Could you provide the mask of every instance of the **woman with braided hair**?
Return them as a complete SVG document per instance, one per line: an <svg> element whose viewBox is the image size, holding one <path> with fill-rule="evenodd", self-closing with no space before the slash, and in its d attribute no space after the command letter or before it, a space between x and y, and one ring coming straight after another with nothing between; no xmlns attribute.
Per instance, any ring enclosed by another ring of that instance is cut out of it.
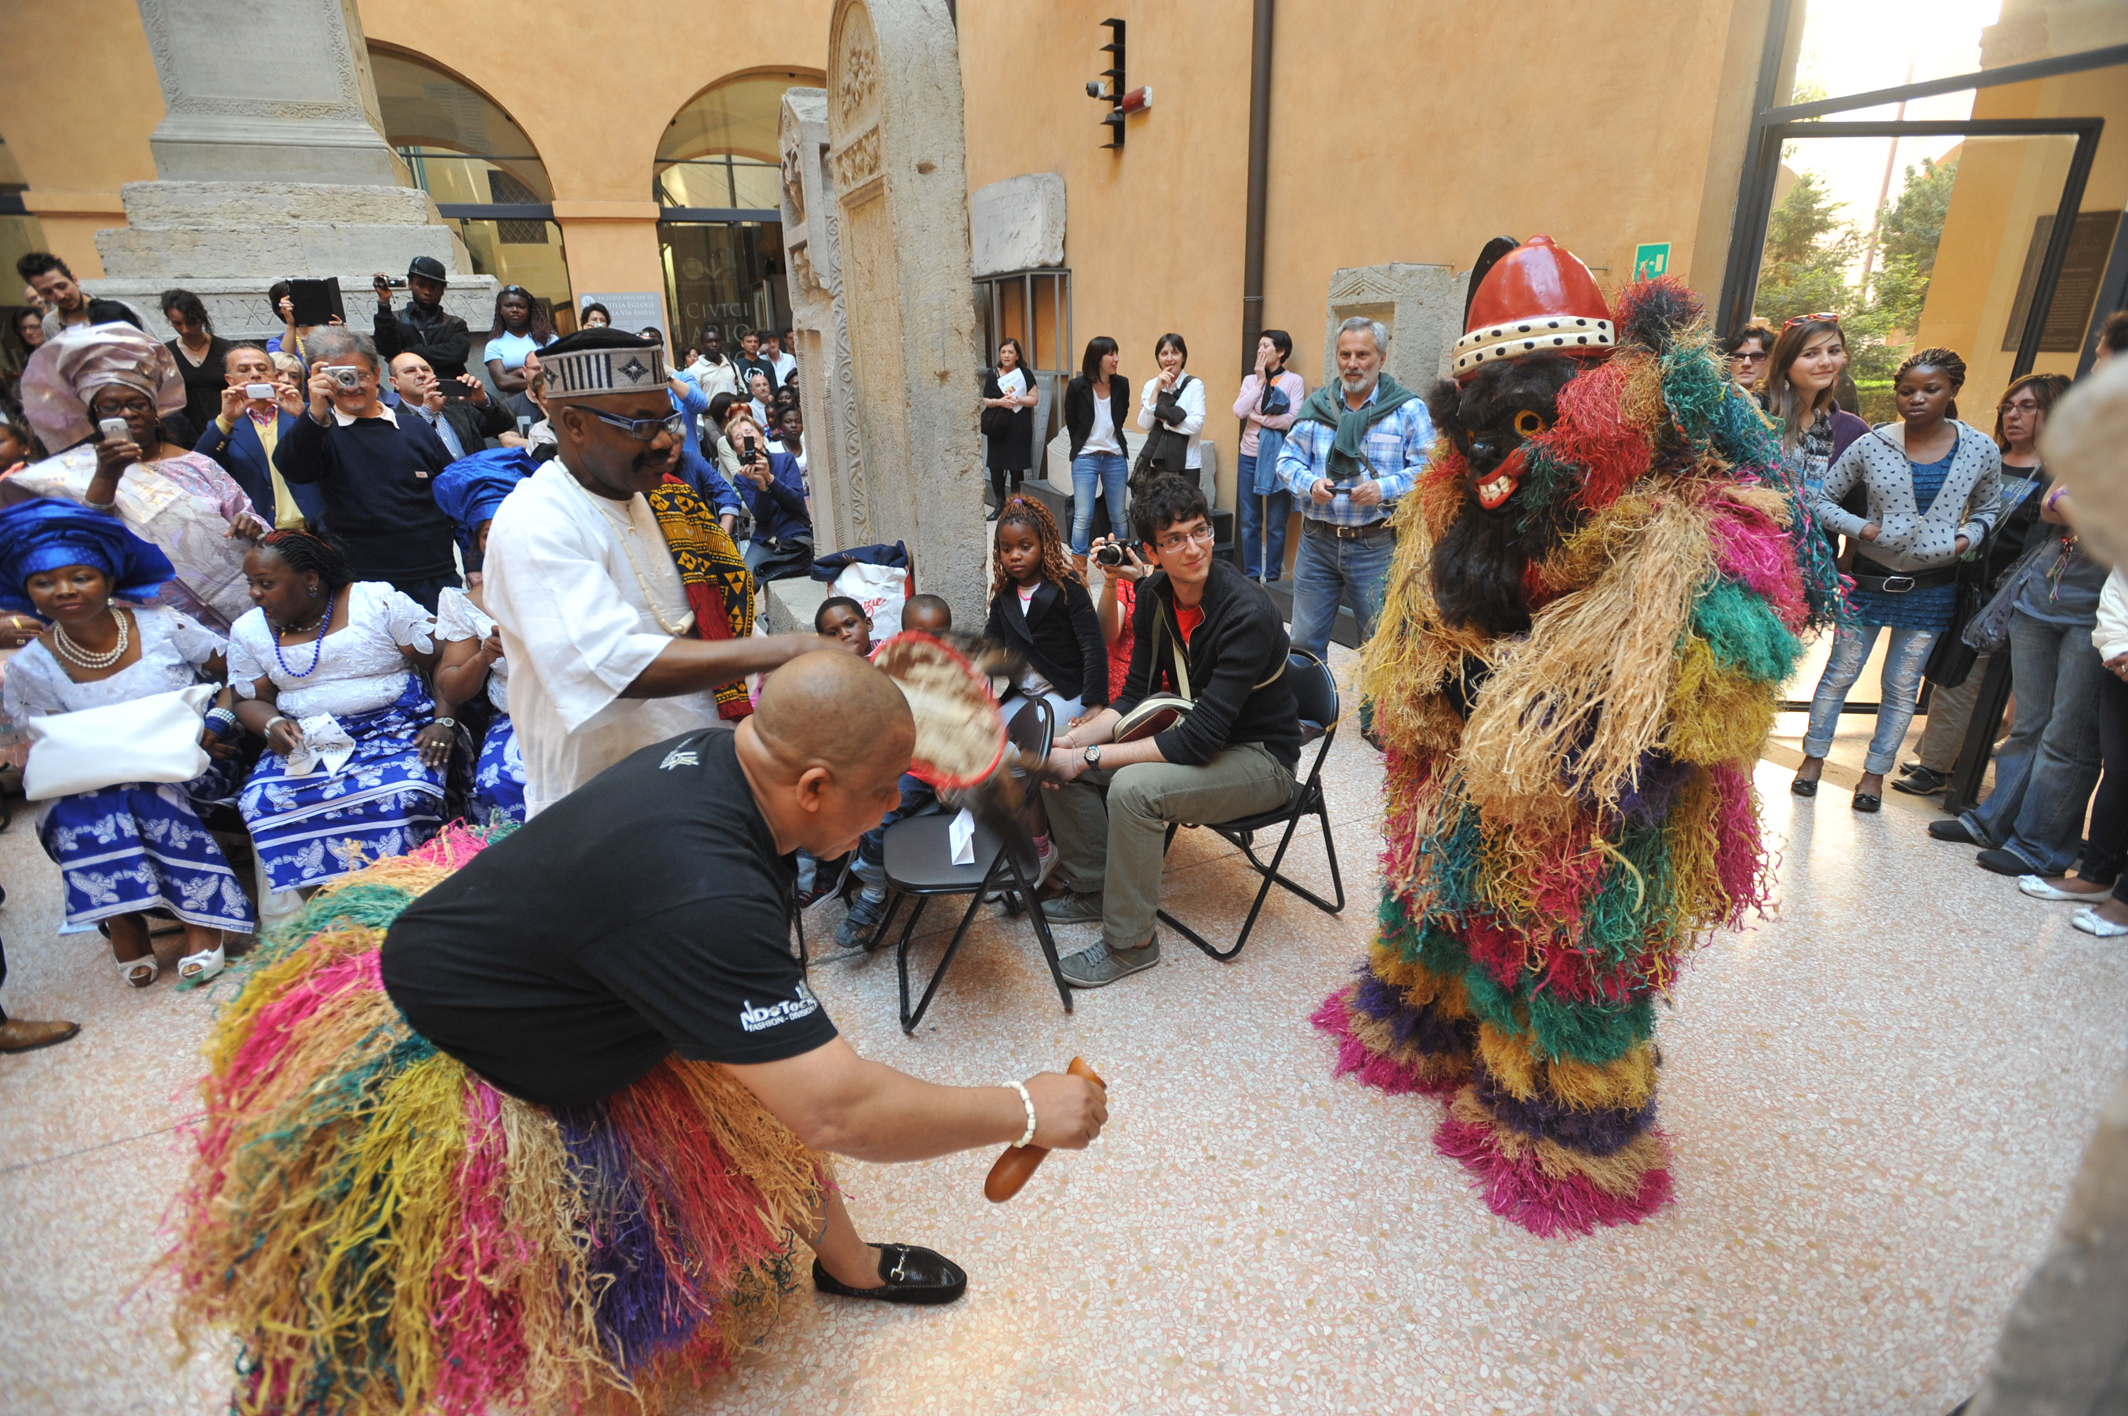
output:
<svg viewBox="0 0 2128 1416"><path fill-rule="evenodd" d="M434 705L416 666L432 672L439 658L430 614L409 596L385 583L356 581L340 551L327 540L303 531L279 530L265 537L244 564L255 607L231 628L229 675L242 725L265 738L268 747L240 796L240 809L253 837L266 890L305 890L352 873L373 860L404 853L427 840L441 826L444 782L456 724L434 716Z"/></svg>
<svg viewBox="0 0 2128 1416"><path fill-rule="evenodd" d="M1899 367L1893 385L1900 419L1854 441L1827 470L1823 484L1809 491L1818 523L1859 543L1853 568L1852 619L1838 627L1831 654L1814 696L1803 748L1805 759L1790 789L1798 796L1814 797L1848 691L1859 676L1881 629L1890 630L1877 723L1852 800L1856 812L1880 810L1884 775L1895 764L1917 702L1922 675L1936 637L1949 629L1955 611L1957 561L1985 540L1998 514L2001 456L1992 438L1957 420L1955 397L1965 380L1965 362L1951 349L1933 348L1917 352ZM1858 485L1865 495L1864 511L1850 512L1840 503Z"/></svg>

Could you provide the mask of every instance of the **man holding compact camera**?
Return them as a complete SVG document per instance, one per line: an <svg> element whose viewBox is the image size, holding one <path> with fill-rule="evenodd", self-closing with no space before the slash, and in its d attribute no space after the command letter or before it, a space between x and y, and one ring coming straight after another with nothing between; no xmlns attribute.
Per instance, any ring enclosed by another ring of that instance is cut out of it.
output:
<svg viewBox="0 0 2128 1416"><path fill-rule="evenodd" d="M405 352L422 355L439 379L454 379L466 373L472 338L464 320L443 310L441 303L448 286L448 273L439 259L420 255L412 260L405 283L409 296L405 310L395 312L392 305L393 280L379 272L372 281L379 301L373 329L376 350L387 362Z"/></svg>
<svg viewBox="0 0 2128 1416"><path fill-rule="evenodd" d="M309 335L305 349L313 358L307 392L308 407L279 442L272 461L292 486L316 485L324 492L327 520L358 579L388 582L434 612L441 589L458 584L453 523L434 501L433 478L453 459L435 429L403 402L399 408L386 407L379 398L380 361L372 342L353 331L328 327Z"/></svg>
<svg viewBox="0 0 2128 1416"><path fill-rule="evenodd" d="M303 529L307 522L322 524L324 501L321 492L310 486L297 491L275 472L271 460L280 440L294 425L304 410L301 390L281 381L270 355L256 344L237 344L224 357L225 386L219 412L202 433L194 450L218 462L243 489L256 507L278 529Z"/></svg>
<svg viewBox="0 0 2128 1416"><path fill-rule="evenodd" d="M490 398L484 385L469 373L450 380L440 380L424 357L408 351L390 360L391 382L401 401L400 408L412 410L436 432L453 461L484 448L485 440L513 430L516 424L509 411Z"/></svg>

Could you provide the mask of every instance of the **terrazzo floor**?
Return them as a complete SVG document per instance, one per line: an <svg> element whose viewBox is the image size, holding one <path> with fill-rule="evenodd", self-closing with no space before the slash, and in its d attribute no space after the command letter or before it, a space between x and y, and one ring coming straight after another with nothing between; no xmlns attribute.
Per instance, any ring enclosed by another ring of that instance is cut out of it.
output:
<svg viewBox="0 0 2128 1416"><path fill-rule="evenodd" d="M1331 1079L1331 1046L1306 1020L1368 944L1379 758L1347 732L1326 770L1351 906L1337 918L1275 893L1245 953L1223 966L1170 939L1161 967L1060 1008L1027 925L992 914L967 943L917 1036L900 1033L892 957L822 960L813 985L861 1053L942 1082L993 1083L1085 1055L1111 1082L1112 1125L1091 1151L1055 1156L1016 1201L993 1207L979 1195L987 1152L905 1167L843 1165L852 1210L869 1236L933 1244L971 1271L969 1296L948 1310L895 1310L800 1294L758 1358L681 1406L684 1412L1144 1412L1945 1413L1974 1387L2007 1306L2042 1249L2103 1100L2128 1059L2128 950L2072 931L2066 906L2040 905L1925 835L1921 809L1857 818L1837 792L1807 803L1787 795L1788 769L1768 761L1757 774L1782 862L1774 917L1718 938L1691 963L1661 1021L1663 1123L1674 1144L1678 1202L1645 1224L1568 1242L1539 1240L1489 1214L1430 1141L1439 1106ZM0 838L10 1011L83 1021L73 1043L0 1063L0 1407L18 1413L218 1412L227 1390L228 1354L174 1352L164 1290L151 1274L210 999L163 983L143 994L124 988L94 939L56 936L56 887L17 800L17 823ZM1213 938L1233 937L1254 884L1235 855L1201 833L1185 833L1169 862L1165 903ZM1327 886L1319 841L1296 844L1294 873ZM807 920L817 946L831 936L840 908L825 904ZM1059 931L1067 952L1095 937L1081 927ZM935 959L951 916L918 952Z"/></svg>

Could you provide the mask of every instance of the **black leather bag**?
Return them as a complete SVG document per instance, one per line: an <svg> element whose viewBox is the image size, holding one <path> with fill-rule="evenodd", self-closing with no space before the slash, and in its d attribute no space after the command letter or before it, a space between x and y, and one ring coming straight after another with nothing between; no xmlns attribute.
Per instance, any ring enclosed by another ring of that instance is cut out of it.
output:
<svg viewBox="0 0 2128 1416"><path fill-rule="evenodd" d="M1180 419L1181 413L1176 397L1192 381L1187 375L1175 389L1157 399L1155 410L1156 428L1147 434L1132 469L1129 481L1130 490L1135 494L1154 477L1165 474L1186 475L1189 438L1168 426L1167 415Z"/></svg>
<svg viewBox="0 0 2128 1416"><path fill-rule="evenodd" d="M1987 603L1986 584L1986 557L1981 557L1959 565L1955 606L1950 627L1937 636L1924 669L1924 678L1939 689L1957 688L1964 683L1980 652L1964 641L1964 630L1980 613Z"/></svg>
<svg viewBox="0 0 2128 1416"><path fill-rule="evenodd" d="M980 416L980 431L985 438L1000 439L1009 436L1013 429L1015 410L1001 407L984 407ZM1001 385L994 374L987 377L984 398L996 398L1004 396Z"/></svg>

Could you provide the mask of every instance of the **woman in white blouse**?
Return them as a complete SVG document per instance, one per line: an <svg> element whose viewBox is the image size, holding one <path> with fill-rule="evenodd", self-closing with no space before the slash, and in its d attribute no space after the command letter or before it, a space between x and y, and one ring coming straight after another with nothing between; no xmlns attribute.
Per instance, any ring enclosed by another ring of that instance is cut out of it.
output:
<svg viewBox="0 0 2128 1416"><path fill-rule="evenodd" d="M179 611L149 603L173 573L168 559L109 515L49 499L21 504L0 513L0 606L30 608L50 624L9 662L3 691L7 714L26 726L46 717L129 703L223 677L225 642ZM222 933L252 934L257 916L220 847L200 818L200 807L230 798L235 784L233 719L224 708L212 715L200 739L211 764L200 776L183 783L124 782L38 803L38 836L48 855L61 868L64 885L64 934L107 932L120 975L137 988L154 983L164 965L151 950L146 910L164 910L184 925L182 954L171 956L183 978L210 978L224 966Z"/></svg>
<svg viewBox="0 0 2128 1416"><path fill-rule="evenodd" d="M404 853L428 839L439 828L455 722L434 717L434 706L415 667L433 670L438 659L429 612L389 584L354 581L343 557L324 540L301 531L277 531L247 557L246 572L255 609L232 626L228 667L240 720L268 744L239 800L270 891L304 890L351 873L375 859Z"/></svg>
<svg viewBox="0 0 2128 1416"><path fill-rule="evenodd" d="M1206 418L1206 400L1202 381L1186 373L1187 349L1182 335L1173 332L1162 335L1156 345L1156 356L1161 373L1146 383L1142 391L1138 427L1149 434L1161 428L1186 438L1187 450L1182 469L1166 468L1201 475L1202 461L1200 434Z"/></svg>

